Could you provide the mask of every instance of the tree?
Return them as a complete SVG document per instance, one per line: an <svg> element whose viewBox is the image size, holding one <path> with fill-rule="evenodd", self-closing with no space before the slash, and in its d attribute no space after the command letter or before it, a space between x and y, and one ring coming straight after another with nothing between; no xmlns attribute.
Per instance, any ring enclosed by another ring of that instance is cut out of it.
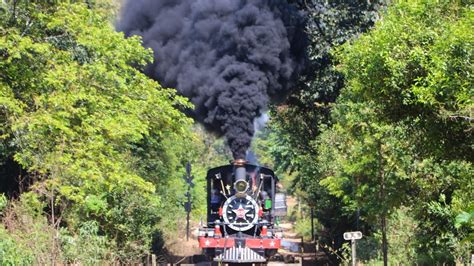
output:
<svg viewBox="0 0 474 266"><path fill-rule="evenodd" d="M309 53L309 61L304 75L284 104L272 110L272 121L270 125L277 136L282 136L278 140L280 148L275 154L277 164L286 166L286 168L297 169L306 162L299 163L298 155L304 156L317 153L310 144L320 132L320 125L330 123L330 108L337 98L344 83L343 76L333 68L338 63L330 51L334 48L370 29L374 23L379 17L379 13L387 3L383 0L379 1L323 1L319 0L303 1L294 1L303 12L307 13L307 32L310 38Z"/></svg>
<svg viewBox="0 0 474 266"><path fill-rule="evenodd" d="M469 180L473 173L472 158L472 124L470 112L473 108L472 71L472 47L474 39L467 29L473 26L472 10L467 3L439 3L435 1L407 2L401 1L390 7L382 20L376 24L375 28L352 43L347 43L340 48L337 56L341 63L340 68L346 80L346 84L333 112L334 126L322 137L320 149L324 149L324 140L334 138L331 134L347 137L338 140L335 151L321 152L319 159L334 153L342 158L335 162L336 173L326 173L322 182L333 194L353 200L351 190L376 191L381 197L374 196L363 200L366 204L376 206L381 204L382 209L377 208L382 218L381 224L382 234L386 231L384 217L399 205L413 205L416 217L420 221L419 236L419 259L421 263L451 262L468 249L455 234L466 235L469 231L458 232L454 227L454 218L459 211L461 198L470 205L473 201L472 186ZM386 239L383 235L384 265L388 262ZM446 245L451 247L450 253L440 252ZM372 116L364 117L365 109L371 110ZM351 183L351 178L368 177Z"/></svg>
<svg viewBox="0 0 474 266"><path fill-rule="evenodd" d="M319 183L327 188L330 194L342 199L348 211L359 212L364 222L380 228L382 233L382 247L384 264L388 264L387 218L392 212L401 206L409 204L411 191L410 182L410 167L414 153L414 148L409 141L408 131L404 123L396 124L384 123L377 118L378 107L370 102L358 103L341 101L333 111L334 120L338 121L320 136L318 146L320 153L317 158L316 165L319 170ZM370 233L372 229L365 232Z"/></svg>
<svg viewBox="0 0 474 266"><path fill-rule="evenodd" d="M319 171L314 164L314 159L319 153L315 140L326 126L332 123L330 111L336 100L344 83L343 75L334 69L338 60L330 53L332 49L356 37L362 33L368 31L379 18L379 14L386 5L387 1L298 1L291 1L296 3L301 10L307 14L307 29L310 39L309 55L310 61L306 69L305 75L297 85L284 104L271 110L270 132L268 137L271 141L270 153L274 157L275 165L281 173L287 170L294 176L293 186L291 190L303 197L307 203L316 207L316 217L325 226L324 239L325 243L332 245L337 249L343 244L342 234L357 223L357 213L345 211L345 204L329 193L316 180Z"/></svg>
<svg viewBox="0 0 474 266"><path fill-rule="evenodd" d="M0 129L2 141L1 160L5 161L12 157L27 173L33 185L29 189L35 192L40 200L46 202L50 224L56 228L66 226L74 236L87 222L94 221L98 224L97 233L105 235L115 246L113 257L132 261L147 253L150 247L152 235L157 231L160 220L168 211L163 208L176 204L176 194L158 194L166 190L165 186L179 177L178 169L192 139L190 131L191 120L180 111L191 107L187 100L176 95L174 90L161 88L158 83L148 78L138 70L152 59L151 51L143 48L138 37L125 39L122 33L115 32L111 24L99 13L82 3L69 4L29 3L13 1L1 15L0 64ZM61 248L53 239L52 253Z"/></svg>
<svg viewBox="0 0 474 266"><path fill-rule="evenodd" d="M359 227L369 235L381 229L384 263L388 264L388 256L391 252L387 234L387 221L393 212L402 206L411 207L418 226L416 243L419 263L451 262L461 259L473 245L461 241L472 233L472 228L458 224L459 230L455 228L454 218L459 214L469 213L473 200L472 172L472 85L472 49L473 39L468 29L472 26L472 11L465 2L441 3L434 1L423 1L415 2L399 1L390 6L373 29L336 49L331 56L333 64L339 63L341 93L335 103L324 104L311 102L312 111L296 112L292 104L277 109L276 121L273 125L282 144L279 151L296 156L290 157L300 177L297 181L307 199L313 200L322 211L328 206L339 211L327 211L317 217L335 221L342 219L350 220L351 214L356 213L360 215ZM307 114L316 113L321 106L326 109L326 119L311 119ZM313 90L309 90L308 95L319 97Z"/></svg>

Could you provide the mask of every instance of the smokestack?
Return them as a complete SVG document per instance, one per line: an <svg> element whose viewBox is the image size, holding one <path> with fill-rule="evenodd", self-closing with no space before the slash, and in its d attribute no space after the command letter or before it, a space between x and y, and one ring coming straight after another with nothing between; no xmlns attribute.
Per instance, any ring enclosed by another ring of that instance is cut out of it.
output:
<svg viewBox="0 0 474 266"><path fill-rule="evenodd" d="M242 159L238 159L233 161L234 168L235 174L235 182L242 180L246 181L246 171L245 164L248 162Z"/></svg>
<svg viewBox="0 0 474 266"><path fill-rule="evenodd" d="M128 36L137 35L142 36L144 46L154 51L154 62L146 68L145 73L158 81L165 87L175 87L181 95L188 97L195 107L191 115L209 130L220 136L225 136L235 159L244 158L254 134L254 120L266 112L270 103L278 103L285 99L307 60L306 48L308 39L305 32L305 22L301 13L285 0L128 0L123 7L121 18L116 28Z"/></svg>

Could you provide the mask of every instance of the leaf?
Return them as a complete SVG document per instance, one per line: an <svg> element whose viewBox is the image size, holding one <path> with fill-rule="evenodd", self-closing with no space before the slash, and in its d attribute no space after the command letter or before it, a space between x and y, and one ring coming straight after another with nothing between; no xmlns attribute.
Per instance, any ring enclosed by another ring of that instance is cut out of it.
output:
<svg viewBox="0 0 474 266"><path fill-rule="evenodd" d="M465 212L462 212L456 216L455 221L455 226L458 230L461 226L474 222L474 212L469 213Z"/></svg>

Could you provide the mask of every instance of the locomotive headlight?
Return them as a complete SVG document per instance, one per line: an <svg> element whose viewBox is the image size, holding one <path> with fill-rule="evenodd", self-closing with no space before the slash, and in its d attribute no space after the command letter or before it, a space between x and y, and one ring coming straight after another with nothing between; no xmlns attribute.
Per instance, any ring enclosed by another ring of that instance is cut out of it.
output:
<svg viewBox="0 0 474 266"><path fill-rule="evenodd" d="M245 193L248 189L249 185L247 181L243 180L239 180L234 183L234 187L237 193Z"/></svg>

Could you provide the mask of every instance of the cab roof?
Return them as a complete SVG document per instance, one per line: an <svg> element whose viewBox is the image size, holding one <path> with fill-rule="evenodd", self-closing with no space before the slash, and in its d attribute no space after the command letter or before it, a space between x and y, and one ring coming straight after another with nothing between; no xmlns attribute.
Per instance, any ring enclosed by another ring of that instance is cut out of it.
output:
<svg viewBox="0 0 474 266"><path fill-rule="evenodd" d="M236 166L232 165L234 164L228 164L230 165L225 165L209 169L207 173L207 179L214 178L216 174L221 173L232 173L234 170ZM269 169L269 168L252 164L247 163L246 162L245 167L247 171L253 171L257 170L261 173L265 175L269 175L276 179L278 182L278 179L273 170Z"/></svg>

